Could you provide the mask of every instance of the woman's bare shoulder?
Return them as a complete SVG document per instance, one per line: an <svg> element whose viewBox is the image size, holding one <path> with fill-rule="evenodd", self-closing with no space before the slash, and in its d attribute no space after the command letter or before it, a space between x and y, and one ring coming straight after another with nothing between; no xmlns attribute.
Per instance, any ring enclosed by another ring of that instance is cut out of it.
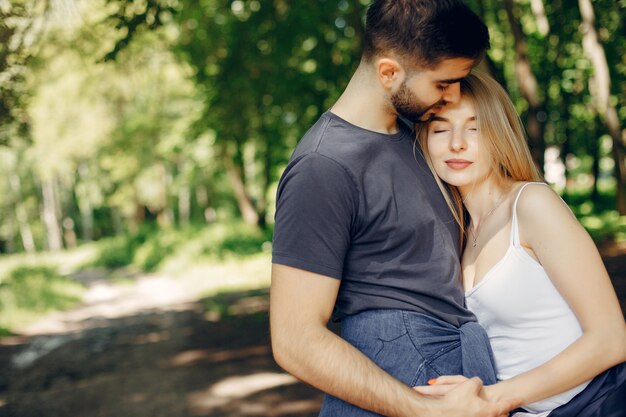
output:
<svg viewBox="0 0 626 417"><path fill-rule="evenodd" d="M579 225L577 220L568 206L556 192L549 186L543 183L531 183L525 186L519 197L516 210L519 224L522 229L539 232L543 234L548 233L550 230L561 229L567 226Z"/></svg>

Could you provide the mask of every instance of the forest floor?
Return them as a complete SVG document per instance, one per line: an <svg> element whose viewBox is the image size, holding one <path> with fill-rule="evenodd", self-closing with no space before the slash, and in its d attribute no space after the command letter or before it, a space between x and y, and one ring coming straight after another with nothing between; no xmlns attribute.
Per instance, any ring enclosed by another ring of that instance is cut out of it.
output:
<svg viewBox="0 0 626 417"><path fill-rule="evenodd" d="M132 282L111 283L100 270L78 277L89 287L84 303L72 311L52 314L22 330L19 335L0 339L0 417L89 417L294 416L301 417L316 416L322 397L320 393L281 371L273 361L269 345L267 313L269 292L266 288L238 291L224 291L202 299L185 287L184 280L154 275L132 277ZM626 312L626 245L613 245L600 249L623 307Z"/></svg>

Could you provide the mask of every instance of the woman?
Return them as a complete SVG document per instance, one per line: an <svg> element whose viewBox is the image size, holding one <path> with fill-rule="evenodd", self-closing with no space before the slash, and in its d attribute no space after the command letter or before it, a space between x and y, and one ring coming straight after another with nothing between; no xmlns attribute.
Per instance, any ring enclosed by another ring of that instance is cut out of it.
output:
<svg viewBox="0 0 626 417"><path fill-rule="evenodd" d="M607 396L622 382L624 365L613 368L618 374L589 385L591 378L626 360L626 326L611 282L593 242L565 204L540 178L527 148L522 125L507 94L492 78L473 72L461 85L461 101L456 104L449 104L426 125L418 127L418 137L431 168L439 179L451 186L451 194L440 186L466 237L462 260L463 278L467 304L486 330L493 348L499 383L484 388L489 399L517 398L523 401L525 411L543 416L571 401L595 402L602 395ZM424 394L440 394L464 378L443 376L432 381L432 386L417 389Z"/></svg>

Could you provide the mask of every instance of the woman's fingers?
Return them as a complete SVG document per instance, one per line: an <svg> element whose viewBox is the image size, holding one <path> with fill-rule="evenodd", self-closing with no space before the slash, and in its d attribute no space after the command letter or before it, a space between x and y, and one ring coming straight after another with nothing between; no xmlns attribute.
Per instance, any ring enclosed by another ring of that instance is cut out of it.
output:
<svg viewBox="0 0 626 417"><path fill-rule="evenodd" d="M444 375L437 378L432 379L428 381L428 385L436 385L457 384L462 383L468 380L468 378L461 375Z"/></svg>
<svg viewBox="0 0 626 417"><path fill-rule="evenodd" d="M446 385L439 385L423 386L419 386L413 387L414 390L423 395L430 396L443 396L456 387L456 384L448 384Z"/></svg>

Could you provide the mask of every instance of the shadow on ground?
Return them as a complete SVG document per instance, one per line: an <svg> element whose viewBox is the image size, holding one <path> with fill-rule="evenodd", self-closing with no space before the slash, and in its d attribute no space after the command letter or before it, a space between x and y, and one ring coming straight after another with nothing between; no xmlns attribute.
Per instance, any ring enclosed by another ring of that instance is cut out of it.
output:
<svg viewBox="0 0 626 417"><path fill-rule="evenodd" d="M9 337L0 340L0 417L201 417L276 416L312 417L317 415L322 396L319 392L299 382L279 369L272 359L269 344L267 289L241 292L228 292L166 310L152 310L119 318L92 317L84 323L83 330L77 332L29 337ZM612 250L603 250L603 257L621 302L622 308L626 312L626 249Z"/></svg>
<svg viewBox="0 0 626 417"><path fill-rule="evenodd" d="M322 394L281 371L274 362L270 352L267 314L268 290L253 291L224 293L189 304L178 310L152 311L116 319L95 319L90 328L80 333L5 339L0 349L0 416L23 417L76 417L80 416L101 417L268 416L316 416Z"/></svg>

